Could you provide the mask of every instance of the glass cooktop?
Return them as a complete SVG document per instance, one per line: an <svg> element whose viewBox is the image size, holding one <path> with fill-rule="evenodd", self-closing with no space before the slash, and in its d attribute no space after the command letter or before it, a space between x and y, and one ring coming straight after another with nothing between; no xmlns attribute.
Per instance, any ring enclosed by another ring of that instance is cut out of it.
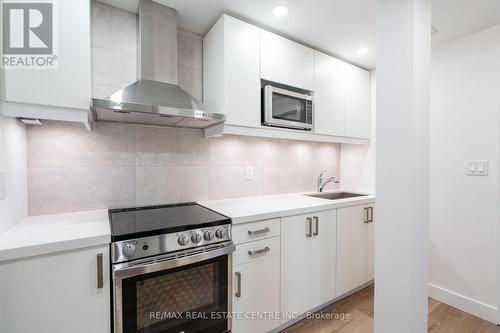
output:
<svg viewBox="0 0 500 333"><path fill-rule="evenodd" d="M109 217L111 229L112 242L124 240L151 236L182 231L186 230L206 227L231 223L230 218L211 210L196 203L185 203L179 204L130 208L109 210Z"/></svg>

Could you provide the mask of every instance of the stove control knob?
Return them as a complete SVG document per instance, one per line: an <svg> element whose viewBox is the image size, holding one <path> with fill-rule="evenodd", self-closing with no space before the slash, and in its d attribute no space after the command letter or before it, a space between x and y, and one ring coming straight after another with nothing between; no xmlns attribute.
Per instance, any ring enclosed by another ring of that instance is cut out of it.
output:
<svg viewBox="0 0 500 333"><path fill-rule="evenodd" d="M193 233L191 237L191 241L196 244L201 242L203 238L201 234L199 233Z"/></svg>
<svg viewBox="0 0 500 333"><path fill-rule="evenodd" d="M125 244L122 249L122 252L125 257L131 257L135 254L135 250L136 250L134 245L129 243L127 244Z"/></svg>
<svg viewBox="0 0 500 333"><path fill-rule="evenodd" d="M225 230L223 229L218 229L215 234L217 238L224 238L225 236Z"/></svg>
<svg viewBox="0 0 500 333"><path fill-rule="evenodd" d="M214 239L214 235L215 236L213 231L206 231L204 234L204 239L207 241L212 241Z"/></svg>
<svg viewBox="0 0 500 333"><path fill-rule="evenodd" d="M179 236L178 240L178 244L182 246L184 246L188 244L189 242L189 240L187 236L186 235L182 235L180 236Z"/></svg>

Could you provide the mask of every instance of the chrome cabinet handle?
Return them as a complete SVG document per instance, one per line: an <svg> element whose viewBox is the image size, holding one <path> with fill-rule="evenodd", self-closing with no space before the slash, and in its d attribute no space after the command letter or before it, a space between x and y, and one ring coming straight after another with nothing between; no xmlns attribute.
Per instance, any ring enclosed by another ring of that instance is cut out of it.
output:
<svg viewBox="0 0 500 333"><path fill-rule="evenodd" d="M372 223L373 221L373 207L370 206L369 208L368 206L369 218L368 222Z"/></svg>
<svg viewBox="0 0 500 333"><path fill-rule="evenodd" d="M104 254L101 253L97 254L97 289L102 289L104 284L103 277L103 255Z"/></svg>
<svg viewBox="0 0 500 333"><path fill-rule="evenodd" d="M364 207L364 223L369 223L369 211L368 207Z"/></svg>
<svg viewBox="0 0 500 333"><path fill-rule="evenodd" d="M241 274L240 272L236 272L235 274L237 279L237 290L235 294L236 297L240 298L241 296Z"/></svg>
<svg viewBox="0 0 500 333"><path fill-rule="evenodd" d="M314 236L318 236L319 234L319 217L317 216L313 216L313 218L315 221L315 232L313 234Z"/></svg>
<svg viewBox="0 0 500 333"><path fill-rule="evenodd" d="M248 254L251 256L259 254L265 253L270 251L270 248L266 246L265 248L258 250L250 250L249 249Z"/></svg>
<svg viewBox="0 0 500 333"><path fill-rule="evenodd" d="M263 228L265 229L255 230L254 231L250 230L249 229L248 234L252 236L253 235L257 235L266 233L270 231L271 230L267 227Z"/></svg>
<svg viewBox="0 0 500 333"><path fill-rule="evenodd" d="M307 216L306 220L308 223L308 230L309 230L306 236L309 238L313 237L312 236L312 218L308 217Z"/></svg>

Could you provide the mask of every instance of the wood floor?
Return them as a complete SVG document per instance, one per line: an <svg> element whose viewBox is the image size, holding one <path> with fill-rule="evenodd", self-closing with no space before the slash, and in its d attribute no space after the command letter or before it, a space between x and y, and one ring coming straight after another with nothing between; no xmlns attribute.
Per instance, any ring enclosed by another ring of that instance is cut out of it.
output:
<svg viewBox="0 0 500 333"><path fill-rule="evenodd" d="M282 332L289 333L335 333L339 332L346 333L369 333L373 332L373 286L370 286L338 302L323 309L320 313L333 315L331 314L350 314L349 319L305 319ZM476 317L437 301L433 299L429 299L429 309L428 332L437 333L500 333L500 327Z"/></svg>

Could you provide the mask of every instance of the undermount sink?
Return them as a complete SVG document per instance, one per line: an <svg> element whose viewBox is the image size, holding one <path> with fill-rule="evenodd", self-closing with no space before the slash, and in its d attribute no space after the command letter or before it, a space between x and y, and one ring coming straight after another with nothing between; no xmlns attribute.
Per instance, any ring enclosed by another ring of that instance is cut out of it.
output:
<svg viewBox="0 0 500 333"><path fill-rule="evenodd" d="M308 194L307 196L325 199L332 200L344 199L349 198L364 196L366 196L366 194L360 194L345 192L336 192L334 193L326 193Z"/></svg>

